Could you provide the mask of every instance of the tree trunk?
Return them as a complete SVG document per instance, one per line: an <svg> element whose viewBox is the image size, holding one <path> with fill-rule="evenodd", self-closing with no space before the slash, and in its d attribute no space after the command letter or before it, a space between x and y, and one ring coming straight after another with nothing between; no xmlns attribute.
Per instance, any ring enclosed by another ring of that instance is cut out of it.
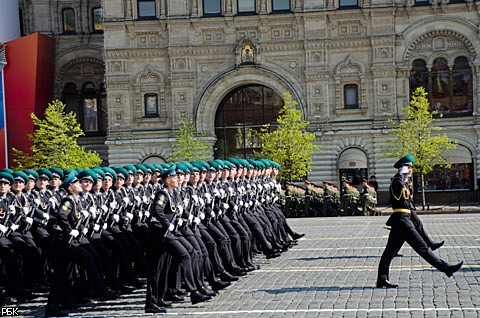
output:
<svg viewBox="0 0 480 318"><path fill-rule="evenodd" d="M422 209L424 212L426 204L425 193L424 180L424 176L423 174L419 175L421 176L420 186L422 198Z"/></svg>

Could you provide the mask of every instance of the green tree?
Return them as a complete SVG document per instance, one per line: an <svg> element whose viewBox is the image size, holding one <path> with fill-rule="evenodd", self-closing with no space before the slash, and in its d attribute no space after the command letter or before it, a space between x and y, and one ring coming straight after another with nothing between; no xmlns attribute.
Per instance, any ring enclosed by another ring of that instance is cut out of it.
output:
<svg viewBox="0 0 480 318"><path fill-rule="evenodd" d="M174 136L177 142L173 147L174 152L168 158L169 161L189 161L208 160L212 154L212 149L205 137L206 133L197 134L193 120L190 118L185 117L180 123L179 129L174 132Z"/></svg>
<svg viewBox="0 0 480 318"><path fill-rule="evenodd" d="M34 124L37 128L28 137L32 142L31 151L31 155L18 149L13 149L14 156L13 160L19 170L28 168L37 169L42 168L57 167L61 169L83 167L85 168L99 165L102 161L98 154L93 151L87 151L77 143L79 137L85 135L73 112L65 113L65 104L58 100L56 100L49 104L45 112L45 119L39 119L34 113L30 114Z"/></svg>
<svg viewBox="0 0 480 318"><path fill-rule="evenodd" d="M305 177L310 170L312 161L311 158L314 152L318 150L318 146L312 143L315 138L315 134L306 132L305 129L309 123L302 120L302 112L296 108L298 104L292 97L288 92L283 95L284 104L280 111L277 119L278 125L277 129L272 130L270 124L264 125L258 136L260 141L261 151L254 151L255 156L260 157L267 158L281 164L280 178L286 180L297 180Z"/></svg>
<svg viewBox="0 0 480 318"><path fill-rule="evenodd" d="M415 157L415 162L413 166L413 171L420 176L420 187L422 198L422 208L425 209L425 201L424 176L432 170L435 164L439 164L450 167L442 155L447 150L456 149L457 143L452 141L444 134L440 135L441 127L436 126L435 112L431 112L427 95L427 93L423 87L419 87L414 91L410 102L410 106L402 110L406 113L406 119L400 121L398 127L392 130L392 134L398 138L387 140L387 145L381 149L385 158L400 158L409 153ZM389 123L394 123L390 119ZM441 114L437 116L441 117Z"/></svg>

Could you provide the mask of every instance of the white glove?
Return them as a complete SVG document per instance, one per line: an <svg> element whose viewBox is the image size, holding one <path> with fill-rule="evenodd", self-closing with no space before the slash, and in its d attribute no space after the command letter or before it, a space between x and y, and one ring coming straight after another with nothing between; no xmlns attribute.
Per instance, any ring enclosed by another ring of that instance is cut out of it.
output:
<svg viewBox="0 0 480 318"><path fill-rule="evenodd" d="M215 217L215 213L212 209L211 214L210 212L211 217Z"/></svg>
<svg viewBox="0 0 480 318"><path fill-rule="evenodd" d="M3 233L7 233L5 232L9 229L7 227L2 224L0 224L0 231Z"/></svg>
<svg viewBox="0 0 480 318"><path fill-rule="evenodd" d="M85 219L88 218L89 214L90 215L88 211L86 210L82 210L81 212L82 214Z"/></svg>
<svg viewBox="0 0 480 318"><path fill-rule="evenodd" d="M86 227L82 229L82 234L85 235L88 233L88 227L87 229Z"/></svg>
<svg viewBox="0 0 480 318"><path fill-rule="evenodd" d="M130 202L130 201L129 197L124 197L123 200L124 203L128 205Z"/></svg>
<svg viewBox="0 0 480 318"><path fill-rule="evenodd" d="M224 209L228 209L229 207L230 206L226 203L223 203L223 207Z"/></svg>
<svg viewBox="0 0 480 318"><path fill-rule="evenodd" d="M23 209L23 212L25 215L29 213L29 208L25 206L26 207L21 208Z"/></svg>
<svg viewBox="0 0 480 318"><path fill-rule="evenodd" d="M12 224L11 227L10 227L12 231L16 231L19 227L20 226L16 224Z"/></svg>
<svg viewBox="0 0 480 318"><path fill-rule="evenodd" d="M218 189L214 189L213 192L214 196L219 197L220 195L220 191L219 193Z"/></svg>
<svg viewBox="0 0 480 318"><path fill-rule="evenodd" d="M402 166L399 171L400 174L408 174L409 170L410 169L406 166Z"/></svg>
<svg viewBox="0 0 480 318"><path fill-rule="evenodd" d="M244 205L244 201L240 201L239 204L239 206L243 206Z"/></svg>
<svg viewBox="0 0 480 318"><path fill-rule="evenodd" d="M193 195L192 198L196 205L197 204L199 203L199 199L197 195Z"/></svg>
<svg viewBox="0 0 480 318"><path fill-rule="evenodd" d="M99 224L95 224L94 227L94 231L96 232L100 230L100 228Z"/></svg>
<svg viewBox="0 0 480 318"><path fill-rule="evenodd" d="M188 219L189 222L191 223L193 220L194 216L191 214L189 214Z"/></svg>
<svg viewBox="0 0 480 318"><path fill-rule="evenodd" d="M203 212L199 212L199 217L201 220L205 219L205 214Z"/></svg>
<svg viewBox="0 0 480 318"><path fill-rule="evenodd" d="M200 222L200 218L196 217L194 219L194 223L198 225Z"/></svg>
<svg viewBox="0 0 480 318"><path fill-rule="evenodd" d="M106 230L108 225L106 224L108 223L104 223L102 227L104 231L105 230Z"/></svg>
<svg viewBox="0 0 480 318"><path fill-rule="evenodd" d="M148 211L145 212L145 217L148 218L150 216L150 212Z"/></svg>
<svg viewBox="0 0 480 318"><path fill-rule="evenodd" d="M218 190L220 191L221 197L224 197L225 195L225 190L223 189Z"/></svg>
<svg viewBox="0 0 480 318"><path fill-rule="evenodd" d="M14 215L16 214L16 210L14 205L10 205L9 207L8 205L8 209L10 213L10 214Z"/></svg>
<svg viewBox="0 0 480 318"><path fill-rule="evenodd" d="M201 198L199 198L199 200L200 206L204 206L205 205L205 201Z"/></svg>
<svg viewBox="0 0 480 318"><path fill-rule="evenodd" d="M177 226L182 226L183 224L183 219L181 218L179 218L177 224L179 225Z"/></svg>
<svg viewBox="0 0 480 318"><path fill-rule="evenodd" d="M238 208L237 204L236 206L235 204L233 208L235 212L237 212L239 208Z"/></svg>
<svg viewBox="0 0 480 318"><path fill-rule="evenodd" d="M75 238L79 235L79 231L75 229L72 229L70 233L69 234Z"/></svg>
<svg viewBox="0 0 480 318"><path fill-rule="evenodd" d="M49 200L49 202L53 205L51 206L55 208L56 204L56 201L54 197L51 197Z"/></svg>
<svg viewBox="0 0 480 318"><path fill-rule="evenodd" d="M184 206L188 206L189 202L189 201L186 197L183 201Z"/></svg>
<svg viewBox="0 0 480 318"><path fill-rule="evenodd" d="M117 205L117 202L116 201L112 201L110 205L112 209L116 209Z"/></svg>
<svg viewBox="0 0 480 318"><path fill-rule="evenodd" d="M143 214L144 213L140 212L138 214L139 219L142 219L143 218Z"/></svg>
<svg viewBox="0 0 480 318"><path fill-rule="evenodd" d="M126 215L131 221L133 219L134 215L131 213L126 213Z"/></svg>
<svg viewBox="0 0 480 318"><path fill-rule="evenodd" d="M33 224L33 218L29 217L28 217L24 220L27 220L25 221L31 225Z"/></svg>
<svg viewBox="0 0 480 318"><path fill-rule="evenodd" d="M204 195L207 201L207 203L210 203L211 201L211 194L209 193L205 193Z"/></svg>
<svg viewBox="0 0 480 318"><path fill-rule="evenodd" d="M182 207L181 205L177 207L178 210L181 214L183 211L183 205Z"/></svg>
<svg viewBox="0 0 480 318"><path fill-rule="evenodd" d="M175 226L174 228L174 224L171 223L168 228L168 232L169 230L170 232L174 230Z"/></svg>
<svg viewBox="0 0 480 318"><path fill-rule="evenodd" d="M228 187L228 191L231 195L232 194L234 193L234 189L232 187Z"/></svg>
<svg viewBox="0 0 480 318"><path fill-rule="evenodd" d="M149 200L148 202L148 197L147 196L143 196L142 199L144 204L148 204Z"/></svg>
<svg viewBox="0 0 480 318"><path fill-rule="evenodd" d="M44 212L42 215L44 219L49 220L50 217L49 214Z"/></svg>
<svg viewBox="0 0 480 318"><path fill-rule="evenodd" d="M120 218L119 215L115 214L114 213L113 218L115 222L119 222Z"/></svg>
<svg viewBox="0 0 480 318"><path fill-rule="evenodd" d="M106 205L102 205L101 208L104 212L107 212L108 211L108 207Z"/></svg>
<svg viewBox="0 0 480 318"><path fill-rule="evenodd" d="M34 198L34 202L36 205L40 205L41 203L41 202L37 197L35 200Z"/></svg>

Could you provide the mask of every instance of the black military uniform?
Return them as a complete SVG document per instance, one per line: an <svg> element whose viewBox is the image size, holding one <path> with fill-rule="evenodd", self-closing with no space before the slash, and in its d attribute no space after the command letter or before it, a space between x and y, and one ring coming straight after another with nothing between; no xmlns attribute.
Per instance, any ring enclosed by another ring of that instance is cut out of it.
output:
<svg viewBox="0 0 480 318"><path fill-rule="evenodd" d="M409 186L406 177L401 174L403 167L412 166L414 159L412 155L407 155L399 160L394 166L400 172L395 175L390 186L390 193L393 212L386 224L391 227L391 229L387 244L381 258L378 270L377 287L395 288L399 286L389 282L389 269L391 261L402 245L406 242L422 257L430 264L450 277L460 268L463 262L454 265L450 265L434 254L416 228L411 215L413 205L412 198L412 190Z"/></svg>

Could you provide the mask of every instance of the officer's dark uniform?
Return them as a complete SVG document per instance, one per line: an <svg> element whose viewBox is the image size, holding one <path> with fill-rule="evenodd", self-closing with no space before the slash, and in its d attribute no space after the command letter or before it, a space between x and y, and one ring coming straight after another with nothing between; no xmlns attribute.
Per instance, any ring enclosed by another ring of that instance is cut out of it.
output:
<svg viewBox="0 0 480 318"><path fill-rule="evenodd" d="M389 269L392 259L402 246L406 242L422 257L430 264L450 277L456 271L460 268L463 262L456 265L450 265L434 254L416 228L411 215L413 205L411 189L398 172L394 177L390 186L390 193L393 212L387 222L391 229L387 244L381 258L378 270L377 287L394 288L398 286L389 282ZM407 155L399 160L393 167L400 168L405 165L412 165L414 160L413 156Z"/></svg>

